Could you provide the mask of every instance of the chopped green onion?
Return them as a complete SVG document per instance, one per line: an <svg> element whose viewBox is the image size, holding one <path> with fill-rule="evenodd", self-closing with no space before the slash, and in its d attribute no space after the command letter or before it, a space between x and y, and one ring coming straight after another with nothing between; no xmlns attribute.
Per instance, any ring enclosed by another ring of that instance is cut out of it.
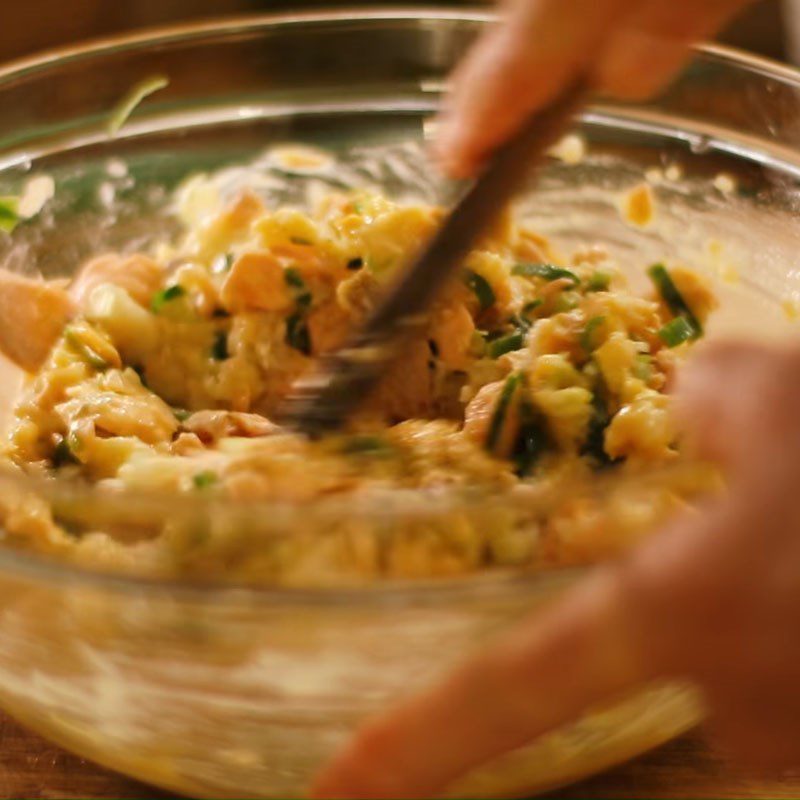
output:
<svg viewBox="0 0 800 800"><path fill-rule="evenodd" d="M77 351L89 365L96 369L101 371L105 370L110 366L108 362L92 348L84 342L72 327L67 327L64 331L64 337L67 343Z"/></svg>
<svg viewBox="0 0 800 800"><path fill-rule="evenodd" d="M223 331L218 331L215 335L211 350L211 355L214 360L221 361L228 359L229 355L227 339L227 332Z"/></svg>
<svg viewBox="0 0 800 800"><path fill-rule="evenodd" d="M175 418L180 422L184 422L191 416L192 412L186 409L182 408L172 408L172 412Z"/></svg>
<svg viewBox="0 0 800 800"><path fill-rule="evenodd" d="M107 129L110 136L115 136L120 130L140 103L150 95L168 86L169 81L164 75L154 75L136 84L122 99L113 110L109 118Z"/></svg>
<svg viewBox="0 0 800 800"><path fill-rule="evenodd" d="M532 326L533 322L529 319L522 312L513 316L508 320L514 327L523 331L528 331Z"/></svg>
<svg viewBox="0 0 800 800"><path fill-rule="evenodd" d="M392 453L392 449L388 442L378 435L361 434L346 437L342 445L341 452L350 455L364 455L371 456L386 457Z"/></svg>
<svg viewBox="0 0 800 800"><path fill-rule="evenodd" d="M684 318L693 331L689 338L699 338L703 332L702 326L675 285L669 273L663 264L655 264L648 269L648 274L665 303L675 316ZM677 325L676 330L681 327Z"/></svg>
<svg viewBox="0 0 800 800"><path fill-rule="evenodd" d="M675 347L687 341L697 338L699 332L688 318L679 315L659 329L658 334L662 341L670 348Z"/></svg>
<svg viewBox="0 0 800 800"><path fill-rule="evenodd" d="M311 352L310 336L306 321L305 314L313 299L305 281L299 271L293 267L288 267L284 273L284 279L286 283L293 291L298 311L286 320L286 340L289 345L307 355Z"/></svg>
<svg viewBox="0 0 800 800"><path fill-rule="evenodd" d="M586 353L591 353L596 349L595 336L598 330L605 322L605 316L595 316L588 321L580 337L580 342L581 346Z"/></svg>
<svg viewBox="0 0 800 800"><path fill-rule="evenodd" d="M295 300L298 308L306 308L310 306L312 302L312 295L308 288L306 283L299 271L293 267L285 268L284 277L286 284L294 290Z"/></svg>
<svg viewBox="0 0 800 800"><path fill-rule="evenodd" d="M506 379L490 422L486 443L486 447L491 453L495 452L501 436L502 430L514 396L522 384L523 378L522 373L513 373Z"/></svg>
<svg viewBox="0 0 800 800"><path fill-rule="evenodd" d="M472 333L469 348L469 354L476 358L481 358L486 354L487 346L487 342L485 333L475 329Z"/></svg>
<svg viewBox="0 0 800 800"><path fill-rule="evenodd" d="M646 382L649 381L652 376L652 356L645 354L639 354L636 357L633 367L633 372L634 376Z"/></svg>
<svg viewBox="0 0 800 800"><path fill-rule="evenodd" d="M481 311L485 311L494 305L496 301L496 296L489 282L481 274L467 269L464 280L467 286L472 290L476 297Z"/></svg>
<svg viewBox="0 0 800 800"><path fill-rule="evenodd" d="M205 489L217 483L219 479L217 474L213 471L208 470L195 474L192 479L194 486L198 489Z"/></svg>
<svg viewBox="0 0 800 800"><path fill-rule="evenodd" d="M284 276L286 284L294 288L305 289L306 285L304 280L298 270L292 266L285 269Z"/></svg>
<svg viewBox="0 0 800 800"><path fill-rule="evenodd" d="M496 359L507 353L522 349L525 343L525 336L524 332L519 330L513 333L494 340L488 343L487 348L487 353L490 358Z"/></svg>
<svg viewBox="0 0 800 800"><path fill-rule="evenodd" d="M537 417L533 407L527 400L523 400L520 406L521 425L520 434L512 454L515 465L515 472L520 477L528 476L538 460L546 445L546 437L545 432Z"/></svg>
<svg viewBox="0 0 800 800"><path fill-rule="evenodd" d="M609 288L611 280L611 274L599 270L595 270L586 282L586 292L596 292L607 291Z"/></svg>
<svg viewBox="0 0 800 800"><path fill-rule="evenodd" d="M19 197L13 196L0 197L0 229L10 234L14 230L20 221L19 210Z"/></svg>
<svg viewBox="0 0 800 800"><path fill-rule="evenodd" d="M524 315L530 314L530 313L538 308L544 304L544 300L538 297L536 300L530 301L523 306L521 313Z"/></svg>
<svg viewBox="0 0 800 800"><path fill-rule="evenodd" d="M60 436L53 452L52 460L54 467L59 467L70 464L75 464L79 462L72 450L67 439Z"/></svg>
<svg viewBox="0 0 800 800"><path fill-rule="evenodd" d="M574 291L564 291L559 294L554 304L554 311L557 313L563 313L574 309L580 304L580 295Z"/></svg>
<svg viewBox="0 0 800 800"><path fill-rule="evenodd" d="M611 465L612 461L604 449L605 439L605 432L611 420L605 400L599 392L595 392L592 401L592 411L586 440L581 450L581 454L590 458L600 467Z"/></svg>
<svg viewBox="0 0 800 800"><path fill-rule="evenodd" d="M522 312L527 314L543 305L544 301L542 298L537 298L537 299L530 301L523 306Z"/></svg>
<svg viewBox="0 0 800 800"><path fill-rule="evenodd" d="M286 319L286 341L290 346L306 355L310 355L311 351L311 343L309 331L304 316L297 312Z"/></svg>
<svg viewBox="0 0 800 800"><path fill-rule="evenodd" d="M572 271L547 263L541 263L524 262L515 264L512 270L512 274L525 277L536 277L541 278L547 281L552 281L563 278L570 279L576 287L580 282L578 276Z"/></svg>
<svg viewBox="0 0 800 800"><path fill-rule="evenodd" d="M180 284L175 284L155 293L151 302L151 310L155 313L159 313L166 304L182 297L186 295L186 291Z"/></svg>

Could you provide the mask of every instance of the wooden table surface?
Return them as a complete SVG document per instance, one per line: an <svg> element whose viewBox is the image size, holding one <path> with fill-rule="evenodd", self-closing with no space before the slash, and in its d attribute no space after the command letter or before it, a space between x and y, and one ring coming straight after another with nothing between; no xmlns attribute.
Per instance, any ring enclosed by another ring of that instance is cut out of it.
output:
<svg viewBox="0 0 800 800"><path fill-rule="evenodd" d="M800 798L800 773L766 779L740 774L705 745L700 733L692 733L628 764L582 783L549 795L550 800L567 800L574 797L589 800L603 798L665 800L669 798L707 798L717 800L732 798ZM103 769L69 754L26 730L4 715L0 714L0 798L46 798L50 799L107 798L150 800L172 798L170 794L143 785Z"/></svg>

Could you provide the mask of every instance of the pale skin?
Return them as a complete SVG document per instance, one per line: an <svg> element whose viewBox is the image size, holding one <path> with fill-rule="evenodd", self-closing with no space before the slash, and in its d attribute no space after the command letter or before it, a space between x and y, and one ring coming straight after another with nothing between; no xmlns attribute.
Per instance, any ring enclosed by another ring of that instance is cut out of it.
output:
<svg viewBox="0 0 800 800"><path fill-rule="evenodd" d="M730 488L724 498L673 522L621 561L596 568L582 583L471 658L446 679L370 721L319 776L314 789L316 797L383 798L432 797L472 769L579 716L586 709L655 679L691 679L704 693L710 734L741 764L772 770L800 766L800 471L800 344L775 345L728 342L700 345L677 381L675 404L687 435L700 455L719 461L727 472ZM445 113L439 147L447 171L466 175L533 110L590 58L595 82L609 92L634 97L655 91L675 73L692 42L709 35L745 3L711 0L688 3L622 0L516 0L507 5L508 21L482 40L458 72L452 99ZM621 51L621 42L648 41L661 30L670 33L672 44ZM548 49L532 31L550 30L555 40L571 42L574 49Z"/></svg>

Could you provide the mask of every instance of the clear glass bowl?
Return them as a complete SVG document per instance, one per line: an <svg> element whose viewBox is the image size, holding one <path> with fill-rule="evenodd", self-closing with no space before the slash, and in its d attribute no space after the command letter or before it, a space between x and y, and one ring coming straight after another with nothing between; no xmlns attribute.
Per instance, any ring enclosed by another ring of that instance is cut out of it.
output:
<svg viewBox="0 0 800 800"><path fill-rule="evenodd" d="M41 733L82 755L146 781L195 796L301 797L315 771L368 715L430 681L580 576L580 570L527 576L489 573L468 579L349 588L263 588L186 585L95 573L50 562L3 546L0 550L0 705ZM328 146L357 167L364 148L370 148L377 170L360 176L395 190L411 183L445 195L419 158L381 159L380 153L420 153L425 120L435 108L448 71L490 17L478 12L414 10L252 18L162 30L53 53L0 68L0 195L15 193L33 176L47 174L56 179L56 195L43 212L0 242L0 254L8 267L49 276L69 275L88 254L112 247L140 248L171 231L163 211L171 188L191 173L249 162L277 140ZM792 70L726 49L699 50L690 68L665 97L638 106L597 103L579 125L590 151L580 162L554 160L521 207L539 229L565 247L600 240L635 270L658 258L686 260L718 276L725 303L715 331L784 335L800 295L798 199L800 76ZM683 731L699 718L690 689L655 685L482 769L451 789L458 796L521 795L575 779L633 756ZM323 533L344 517L389 530L401 527L410 515L462 513L475 520L492 511L492 501L449 496L437 505L415 496L382 508L221 508L194 504L194 515L300 535ZM175 498L87 495L51 487L63 504L94 509L126 524L140 515L188 513ZM149 99L114 139L105 132L109 111L130 86L156 71L170 76L170 87ZM622 221L619 196L646 176L655 187L657 213L652 225L638 230ZM3 472L0 487L4 503L45 489Z"/></svg>

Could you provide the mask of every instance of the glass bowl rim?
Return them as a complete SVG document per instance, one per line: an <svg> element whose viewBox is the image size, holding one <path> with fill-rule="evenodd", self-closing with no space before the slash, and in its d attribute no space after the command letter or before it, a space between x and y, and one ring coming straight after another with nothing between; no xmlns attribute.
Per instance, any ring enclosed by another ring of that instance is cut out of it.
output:
<svg viewBox="0 0 800 800"><path fill-rule="evenodd" d="M290 605L362 605L366 602L382 605L403 605L405 601L446 600L521 591L535 583L543 591L548 583L559 586L586 572L587 568L557 569L534 573L500 571L447 579L407 582L388 581L360 586L305 588L241 585L218 582L201 583L171 578L154 578L100 571L0 545L0 571L52 584L77 584L102 590L177 596L188 602L215 602L224 597L227 603L241 600ZM134 32L91 39L77 44L47 50L0 65L0 87L17 79L58 68L76 61L158 45L178 44L210 36L216 40L241 33L304 25L436 21L489 23L497 19L497 13L483 8L408 7L401 6L377 9L349 9L241 15L139 29ZM800 87L800 70L748 52L721 45L703 44L694 48L697 54ZM424 513L432 513L431 501L441 508L463 510L473 503L508 497L494 492L465 497L463 492L442 492L434 496L423 490L412 490L408 493L424 503ZM145 490L114 492L104 488L83 486L87 496L174 504L190 500ZM74 491L66 479L42 480L0 467L1 478L17 483L22 490L37 488L47 494L54 487ZM248 510L275 513L277 507L295 513L303 506L257 501L247 504ZM336 513L342 500L314 505L321 510ZM192 496L191 505L207 508L216 501ZM389 514L383 502L373 503L370 514Z"/></svg>
<svg viewBox="0 0 800 800"><path fill-rule="evenodd" d="M18 57L0 64L0 84L40 71L63 66L71 62L124 50L133 50L190 41L208 36L219 37L266 29L324 23L343 24L358 22L375 23L386 22L441 21L491 23L499 18L498 13L482 6L468 6L456 8L435 5L409 6L399 5L377 8L341 7L331 11L317 10L294 12L224 15L204 19L138 28L133 31L89 38L74 44L40 50L31 55ZM800 84L800 68L735 47L705 42L692 47L695 52L791 83Z"/></svg>

